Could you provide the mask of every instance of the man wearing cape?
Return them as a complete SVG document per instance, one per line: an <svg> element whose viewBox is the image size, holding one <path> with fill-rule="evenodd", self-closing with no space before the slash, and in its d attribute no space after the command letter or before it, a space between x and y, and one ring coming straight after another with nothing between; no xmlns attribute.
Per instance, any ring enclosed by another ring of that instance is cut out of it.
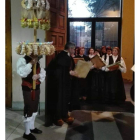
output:
<svg viewBox="0 0 140 140"><path fill-rule="evenodd" d="M45 111L45 124L46 126L50 126L53 124L57 125L58 126L62 126L64 122L69 123L67 124L72 124L74 120L74 118L73 118L68 115L68 110L71 97L71 91L72 81L74 74L76 77L76 73L73 70L75 66L73 58L71 56L75 48L75 44L69 42L65 44L65 49L58 54L57 55L49 64L47 68L47 76L46 81L47 79L46 86L46 92Z"/></svg>

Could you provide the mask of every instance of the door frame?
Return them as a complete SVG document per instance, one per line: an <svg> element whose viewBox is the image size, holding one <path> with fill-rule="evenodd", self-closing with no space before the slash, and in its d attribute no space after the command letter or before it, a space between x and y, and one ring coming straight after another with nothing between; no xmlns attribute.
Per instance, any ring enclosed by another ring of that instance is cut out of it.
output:
<svg viewBox="0 0 140 140"><path fill-rule="evenodd" d="M11 39L11 0L5 0L5 14L6 12L5 17L5 28L6 26L5 33L5 51L6 55L5 60L5 68L6 66L5 73L5 93L6 103L6 107L7 107L11 108L12 106L12 54Z"/></svg>
<svg viewBox="0 0 140 140"><path fill-rule="evenodd" d="M69 36L70 32L70 22L80 22L78 21L85 22L92 22L92 27L91 38L94 38L94 39L91 39L91 45L95 50L95 34L96 30L95 31L96 22L118 22L118 46L116 46L120 48L121 51L121 44L122 28L122 14L123 0L121 0L120 16L121 17L98 17L90 18L92 17L84 18L69 18L68 15L68 1L67 4L67 41L70 41L70 34Z"/></svg>
<svg viewBox="0 0 140 140"><path fill-rule="evenodd" d="M70 22L81 22L79 21L84 22L90 22L92 23L92 27L91 32L92 30L91 34L91 38L94 38L94 39L91 39L91 45L95 50L95 34L96 30L95 31L96 26L96 22L118 22L118 46L121 50L121 31L122 19L120 18L68 18L67 21L68 19L67 26L67 41L70 41L70 34L69 36L70 32Z"/></svg>

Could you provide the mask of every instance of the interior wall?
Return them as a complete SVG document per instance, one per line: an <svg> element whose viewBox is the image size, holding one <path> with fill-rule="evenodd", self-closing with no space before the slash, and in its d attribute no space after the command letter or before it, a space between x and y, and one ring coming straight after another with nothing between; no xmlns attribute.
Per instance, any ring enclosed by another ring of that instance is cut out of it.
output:
<svg viewBox="0 0 140 140"><path fill-rule="evenodd" d="M23 109L23 100L21 84L21 79L19 75L17 74L16 69L16 64L19 58L24 56L20 56L16 54L15 49L20 41L34 41L34 31L33 29L25 28L24 29L20 26L21 12L21 0L11 0L11 19L12 41L12 109L14 109L18 110ZM45 107L44 103L45 101L45 83L44 81L41 85L41 96L40 94L41 109L44 109ZM40 30L37 30L37 38L38 38L42 41L44 41L45 37L45 32L46 31L38 29ZM44 55L42 60L41 58L41 66L44 67L45 67L45 57Z"/></svg>
<svg viewBox="0 0 140 140"><path fill-rule="evenodd" d="M23 107L23 99L21 85L21 78L17 75L16 70L16 65L17 61L21 56L20 56L15 53L15 49L18 44L19 41L27 41L25 40L33 41L33 29L26 28L24 29L20 26L21 10L21 1L19 0L11 0L11 24L12 34L11 32L12 38L12 83L12 108L15 109L22 109ZM126 74L122 74L125 79L132 80L133 78L133 72L131 71L131 67L133 66L134 46L134 0L123 0L123 4L122 27L122 57L124 58L127 68L127 72ZM40 99L41 105L41 109L43 109L45 108L44 104L45 100L45 82L41 84L41 94ZM37 37L38 38L42 41L44 41L45 37L45 32L42 30L38 30ZM41 61L42 67L45 67L45 57L43 57L43 58Z"/></svg>
<svg viewBox="0 0 140 140"><path fill-rule="evenodd" d="M124 75L123 73L123 78L129 80L133 81L133 72L131 70L132 65L133 67L134 51L134 0L123 0L123 7L122 24L122 56L124 59L127 67L127 71Z"/></svg>

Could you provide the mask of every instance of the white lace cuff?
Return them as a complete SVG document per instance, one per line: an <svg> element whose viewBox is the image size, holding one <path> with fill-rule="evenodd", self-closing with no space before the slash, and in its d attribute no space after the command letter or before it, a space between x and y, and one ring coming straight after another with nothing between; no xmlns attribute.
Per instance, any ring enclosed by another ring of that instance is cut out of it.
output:
<svg viewBox="0 0 140 140"><path fill-rule="evenodd" d="M39 75L40 77L39 81L40 79L40 82L43 82L45 79L46 75L46 72L42 67Z"/></svg>

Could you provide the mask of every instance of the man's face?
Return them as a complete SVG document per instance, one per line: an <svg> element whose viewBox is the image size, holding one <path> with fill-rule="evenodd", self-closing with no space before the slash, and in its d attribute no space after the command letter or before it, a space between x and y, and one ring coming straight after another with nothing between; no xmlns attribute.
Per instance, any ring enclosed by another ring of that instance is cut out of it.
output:
<svg viewBox="0 0 140 140"><path fill-rule="evenodd" d="M68 51L70 54L71 55L75 53L75 48L73 47L74 48L69 48Z"/></svg>
<svg viewBox="0 0 140 140"><path fill-rule="evenodd" d="M107 54L110 55L112 51L111 50L107 50Z"/></svg>

